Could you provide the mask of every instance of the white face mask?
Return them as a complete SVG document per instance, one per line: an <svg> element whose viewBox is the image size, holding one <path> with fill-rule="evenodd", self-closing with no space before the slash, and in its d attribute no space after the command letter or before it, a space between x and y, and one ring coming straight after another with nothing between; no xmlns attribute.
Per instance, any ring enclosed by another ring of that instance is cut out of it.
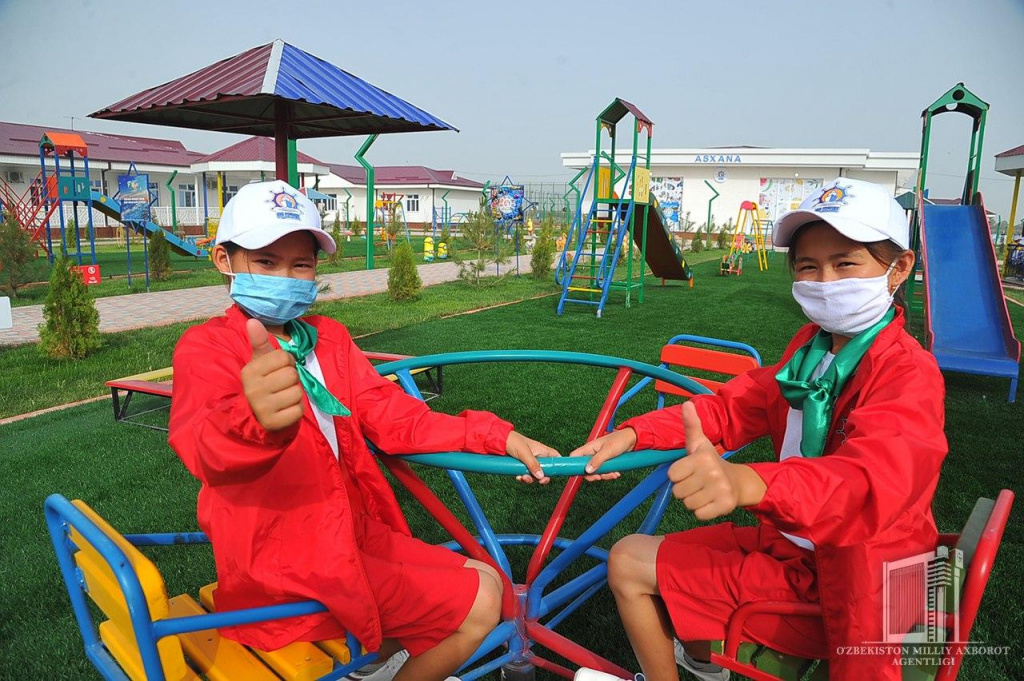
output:
<svg viewBox="0 0 1024 681"><path fill-rule="evenodd" d="M887 313L892 304L894 294L890 293L888 277L896 265L895 260L882 276L867 278L846 278L828 282L806 281L794 281L792 288L793 296L809 319L828 332L852 337L874 325Z"/></svg>

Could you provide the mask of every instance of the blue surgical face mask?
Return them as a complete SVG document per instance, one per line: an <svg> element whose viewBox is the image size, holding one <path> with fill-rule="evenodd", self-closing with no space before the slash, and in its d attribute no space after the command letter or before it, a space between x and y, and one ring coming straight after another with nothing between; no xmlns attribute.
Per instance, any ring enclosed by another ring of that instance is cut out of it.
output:
<svg viewBox="0 0 1024 681"><path fill-rule="evenodd" d="M232 278L230 296L237 304L254 318L269 326L280 326L303 315L315 301L317 294L317 285L315 281L288 277L246 273L228 273Z"/></svg>

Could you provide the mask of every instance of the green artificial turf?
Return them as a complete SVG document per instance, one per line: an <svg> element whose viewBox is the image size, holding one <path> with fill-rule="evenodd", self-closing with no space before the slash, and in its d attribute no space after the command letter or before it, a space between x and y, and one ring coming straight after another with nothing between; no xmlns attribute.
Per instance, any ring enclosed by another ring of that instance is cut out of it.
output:
<svg viewBox="0 0 1024 681"><path fill-rule="evenodd" d="M98 402L0 427L1 516L4 520L4 559L0 564L0 670L15 670L13 678L97 678L85 657L42 519L42 499L54 492L84 499L122 532L194 530L196 484L167 446L163 434L113 422L108 402ZM716 262L694 265L697 276L694 289L674 284L661 288L652 278L644 304L627 309L613 299L600 320L582 305L556 317L555 296L450 319L422 321L411 313L388 330L360 340L363 349L418 354L476 349L541 348L598 353L654 362L666 338L684 332L743 341L759 349L767 363L776 361L803 317L790 295L788 274L777 258L773 271L751 271L738 278L716 277ZM522 431L567 451L585 439L613 377L614 371L561 365L498 364L451 367L445 371L445 395L431 404L447 413L469 408L492 410L516 423ZM1020 437L1024 399L1012 405L1005 403L1007 381L947 374L947 431L951 446L933 508L941 531L959 531L978 496L994 496L1001 488L1019 489L1022 477ZM960 678L975 680L1024 679L1019 637L1024 599L1024 527L1019 509L1012 516L971 639L1010 648L1009 655L968 657ZM523 486L511 480L472 475L469 480L497 531L540 533L565 482L559 480L544 488ZM561 625L560 632L628 667L636 667L606 588ZM146 549L164 574L170 595L194 591L215 577L211 557L206 547ZM643 475L634 472L615 482L585 485L560 534L575 537ZM323 310L350 324L355 332L369 328L376 312L355 300L323 305ZM399 494L416 533L432 542L448 539L403 492ZM416 469L460 517L466 517L444 473L420 467ZM698 524L679 504L671 505L660 531L679 531ZM738 455L740 461L767 460L772 452L762 440ZM529 550L509 551L520 582L529 557ZM639 523L638 512L600 544L606 547ZM149 363L156 367L182 327L169 332ZM91 368L97 381L112 376L112 357ZM627 408L622 417L652 408L654 400L648 396ZM1010 306L1018 337L1024 337L1024 310ZM440 287L425 290L462 300L466 290ZM17 362L0 351L0 382ZM0 386L0 394L34 379L24 374ZM744 511L730 518L741 523L754 522ZM574 572L590 567L590 561L580 561Z"/></svg>

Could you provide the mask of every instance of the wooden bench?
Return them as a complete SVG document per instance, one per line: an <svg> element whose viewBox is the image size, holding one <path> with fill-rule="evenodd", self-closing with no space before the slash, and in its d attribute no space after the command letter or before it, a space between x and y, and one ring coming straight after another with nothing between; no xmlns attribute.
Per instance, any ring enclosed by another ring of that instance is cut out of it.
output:
<svg viewBox="0 0 1024 681"><path fill-rule="evenodd" d="M327 675L337 679L375 660L377 655L365 652L354 638L294 643L274 651L252 650L221 636L216 628L324 611L324 605L311 601L216 614L215 605L216 583L201 588L197 598L185 593L169 599L165 583L155 564L139 550L139 546L209 543L203 533L121 535L82 500L71 501L54 494L45 503L47 523L88 656L104 678L138 681L199 681L202 677L214 681L273 681L280 680L311 681ZM97 626L92 613L98 611L100 621Z"/></svg>
<svg viewBox="0 0 1024 681"><path fill-rule="evenodd" d="M129 411L133 396L137 394L143 394L172 399L173 385L173 369L168 367L108 381L104 384L110 388L115 421L129 423L147 428L166 432L168 428L139 421L138 416L169 408L169 403L136 412ZM410 375L422 377L424 381L421 392L423 399L428 402L442 395L443 382L441 365L435 367L423 367L410 371ZM364 352L365 356L372 362L387 362L410 358L410 356L390 353ZM393 382L397 381L397 376L392 374L385 377Z"/></svg>
<svg viewBox="0 0 1024 681"><path fill-rule="evenodd" d="M110 388L115 421L130 423L155 430L166 431L166 427L152 425L137 420L141 415L169 408L169 401L172 396L172 385L173 369L168 367L105 382L106 386ZM155 396L168 399L168 403L133 413L128 412L133 396L138 393ZM122 392L124 397L122 402Z"/></svg>

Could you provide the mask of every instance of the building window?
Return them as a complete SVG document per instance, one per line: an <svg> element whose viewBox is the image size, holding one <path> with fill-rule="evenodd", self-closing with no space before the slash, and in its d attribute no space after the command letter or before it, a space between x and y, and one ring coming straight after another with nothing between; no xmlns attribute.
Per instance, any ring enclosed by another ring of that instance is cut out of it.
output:
<svg viewBox="0 0 1024 681"><path fill-rule="evenodd" d="M236 184L237 185L224 185L224 203L226 204L232 198L236 195L240 187Z"/></svg>
<svg viewBox="0 0 1024 681"><path fill-rule="evenodd" d="M103 184L102 179L91 179L90 182L91 189L96 192L102 194L103 192Z"/></svg>
<svg viewBox="0 0 1024 681"><path fill-rule="evenodd" d="M195 183L180 183L177 188L177 202L179 206L187 208L192 208L196 206L195 187Z"/></svg>
<svg viewBox="0 0 1024 681"><path fill-rule="evenodd" d="M41 203L41 191L42 183L40 179L35 179L30 186L30 191L31 203L34 205Z"/></svg>
<svg viewBox="0 0 1024 681"><path fill-rule="evenodd" d="M150 182L149 185L149 190L153 205L158 205L160 197L159 185L158 183Z"/></svg>
<svg viewBox="0 0 1024 681"><path fill-rule="evenodd" d="M415 213L419 212L420 208L419 199L419 195L407 195L405 201L405 211L408 213Z"/></svg>

